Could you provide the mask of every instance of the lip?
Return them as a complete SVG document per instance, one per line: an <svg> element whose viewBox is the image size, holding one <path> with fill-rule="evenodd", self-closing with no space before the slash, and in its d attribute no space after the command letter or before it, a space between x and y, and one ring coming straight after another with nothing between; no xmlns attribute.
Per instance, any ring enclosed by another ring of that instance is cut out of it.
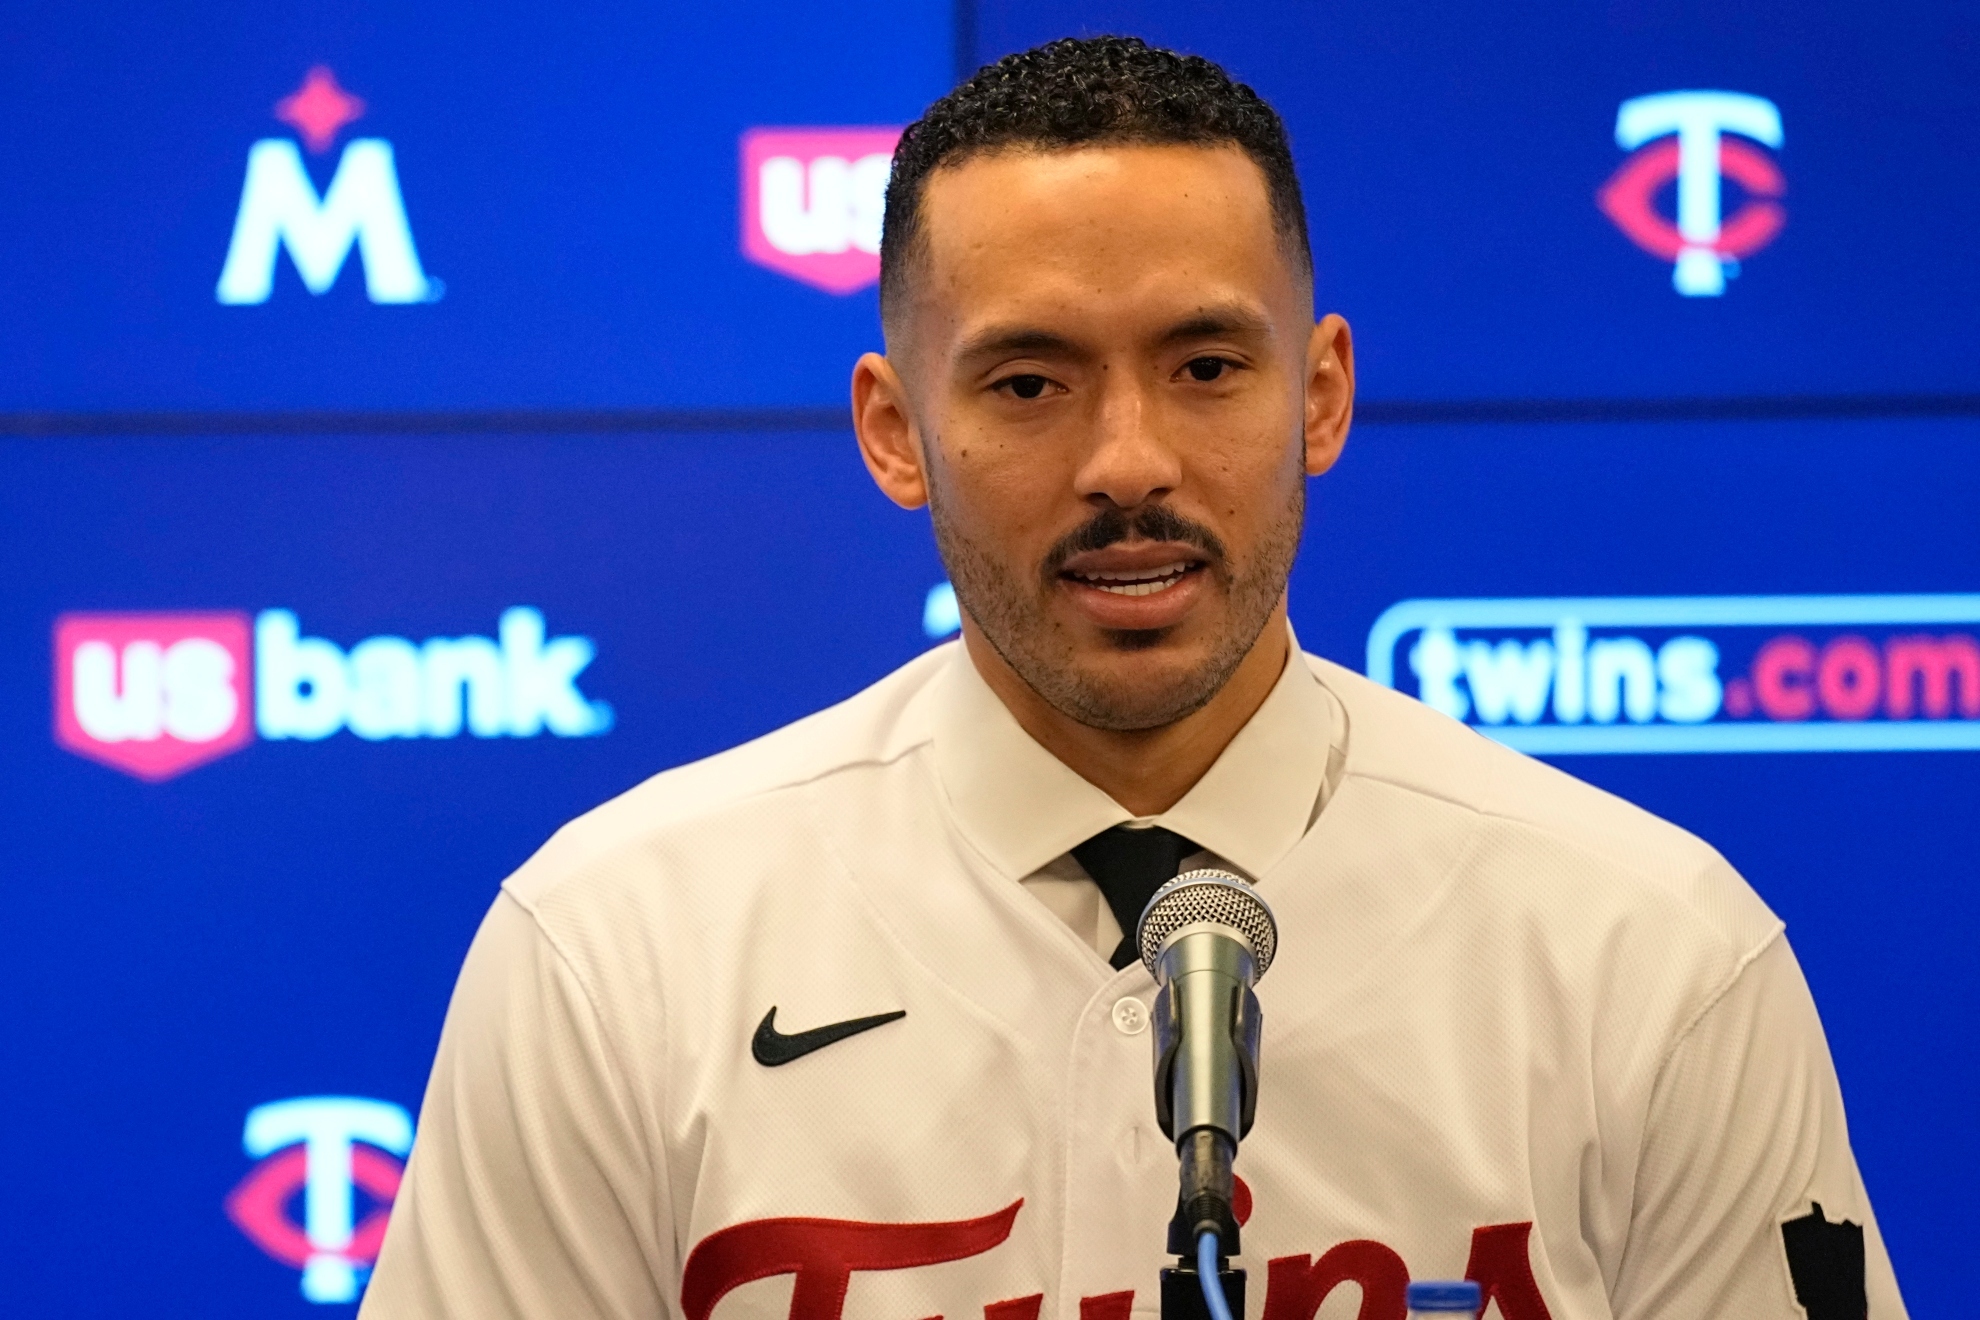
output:
<svg viewBox="0 0 1980 1320"><path fill-rule="evenodd" d="M1093 626L1112 631L1152 631L1180 624L1206 589L1207 560L1196 546L1172 542L1124 543L1072 556L1061 569L1057 580L1074 606ZM1103 575L1130 580L1171 565L1184 565L1181 575L1161 589L1141 595L1125 595L1084 579L1084 575Z"/></svg>

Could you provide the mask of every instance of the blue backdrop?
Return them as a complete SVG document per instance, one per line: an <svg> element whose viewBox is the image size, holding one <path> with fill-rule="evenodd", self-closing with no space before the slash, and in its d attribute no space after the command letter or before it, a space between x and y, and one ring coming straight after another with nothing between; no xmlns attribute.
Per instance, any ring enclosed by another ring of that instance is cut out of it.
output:
<svg viewBox="0 0 1980 1320"><path fill-rule="evenodd" d="M1970 8L1263 4L1241 14L1178 3L592 7L12 7L0 45L0 867L9 880L10 956L0 962L0 1205L11 1309L25 1315L348 1315L324 1251L362 1259L397 1160L389 1137L368 1138L345 1228L306 1222L295 1142L254 1142L302 1097L348 1097L415 1110L458 960L498 881L565 819L663 768L730 746L853 692L931 643L929 593L943 580L922 518L901 514L872 490L842 424L851 359L877 341L863 160L964 67L1067 31L1128 30L1224 60L1286 113L1302 164L1325 303L1358 329L1364 417L1337 472L1315 483L1292 614L1302 639L1702 833L1785 918L1813 983L1850 1102L1853 1137L1904 1287L1918 1314L1952 1306L1970 1248L1957 1225L1979 1155L1972 832L1980 782L1980 27ZM1693 163L1719 188L1707 209L1676 125L1623 145L1624 103L1697 91L1638 113L1690 116Z"/></svg>

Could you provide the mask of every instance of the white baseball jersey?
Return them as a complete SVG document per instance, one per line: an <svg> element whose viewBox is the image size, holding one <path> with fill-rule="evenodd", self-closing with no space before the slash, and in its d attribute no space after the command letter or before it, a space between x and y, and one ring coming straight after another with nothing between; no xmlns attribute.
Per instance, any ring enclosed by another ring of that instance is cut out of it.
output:
<svg viewBox="0 0 1980 1320"><path fill-rule="evenodd" d="M954 644L923 656L846 703L721 756L661 775L567 827L503 886L463 969L363 1320L1153 1320L1177 1159L1154 1123L1148 972L1107 966L1113 920L1062 854L1129 814L1029 740ZM1836 1081L1816 1013L1778 921L1715 852L1679 830L1326 661L1297 654L1268 700L1192 794L1157 820L1253 878L1278 915L1280 953L1258 990L1264 1013L1261 1103L1238 1160L1248 1320L1401 1320L1408 1279L1473 1277L1504 1320L1765 1320L1850 1314L1852 1286L1876 1320L1905 1314L1849 1145Z"/></svg>

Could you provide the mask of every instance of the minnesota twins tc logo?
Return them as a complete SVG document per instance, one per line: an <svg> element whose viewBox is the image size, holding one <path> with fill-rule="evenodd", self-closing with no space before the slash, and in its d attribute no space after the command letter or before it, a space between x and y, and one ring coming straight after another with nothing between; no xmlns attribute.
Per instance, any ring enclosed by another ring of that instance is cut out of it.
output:
<svg viewBox="0 0 1980 1320"><path fill-rule="evenodd" d="M251 1240L272 1258L302 1271L301 1292L310 1302L337 1303L355 1301L377 1255L403 1170L399 1158L410 1152L414 1124L404 1108L388 1102L356 1097L318 1096L290 1099L257 1106L248 1115L244 1135L245 1152L260 1161L226 1198L226 1213ZM303 1222L298 1226L287 1207L300 1191ZM372 1208L361 1220L357 1217L356 1192L362 1192Z"/></svg>
<svg viewBox="0 0 1980 1320"><path fill-rule="evenodd" d="M1773 160L1740 137L1778 149L1783 141L1781 113L1771 101L1734 92L1694 90L1668 92L1629 99L1620 105L1615 132L1618 145L1634 153L1599 190L1598 205L1623 232L1643 250L1673 263L1673 286L1683 296L1718 296L1724 292L1726 277L1738 274L1739 261L1769 244L1785 224L1785 211L1775 199L1785 193L1785 180ZM1747 194L1744 204L1728 218L1722 211L1722 181L1730 177ZM1676 225L1655 208L1656 195L1672 179L1676 180Z"/></svg>

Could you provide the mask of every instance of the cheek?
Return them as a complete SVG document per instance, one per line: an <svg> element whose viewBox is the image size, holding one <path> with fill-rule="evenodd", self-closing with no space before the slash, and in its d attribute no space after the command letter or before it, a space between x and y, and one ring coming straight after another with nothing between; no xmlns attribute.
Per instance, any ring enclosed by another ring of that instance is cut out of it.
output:
<svg viewBox="0 0 1980 1320"><path fill-rule="evenodd" d="M1226 446L1201 458L1191 472L1199 486L1199 498L1225 520L1234 533L1276 523L1296 486L1305 480L1302 447L1277 442Z"/></svg>
<svg viewBox="0 0 1980 1320"><path fill-rule="evenodd" d="M945 445L945 459L941 469L941 492L947 517L982 545L1015 558L1027 556L1038 541L1051 539L1051 529L1064 520L1063 504L1071 483L1047 458L995 438L979 436Z"/></svg>
<svg viewBox="0 0 1980 1320"><path fill-rule="evenodd" d="M956 427L942 448L956 485L975 502L1025 522L1046 508L1070 497L1073 475L1063 457L1068 448L1046 433L1018 432L992 424L970 425L966 422Z"/></svg>

